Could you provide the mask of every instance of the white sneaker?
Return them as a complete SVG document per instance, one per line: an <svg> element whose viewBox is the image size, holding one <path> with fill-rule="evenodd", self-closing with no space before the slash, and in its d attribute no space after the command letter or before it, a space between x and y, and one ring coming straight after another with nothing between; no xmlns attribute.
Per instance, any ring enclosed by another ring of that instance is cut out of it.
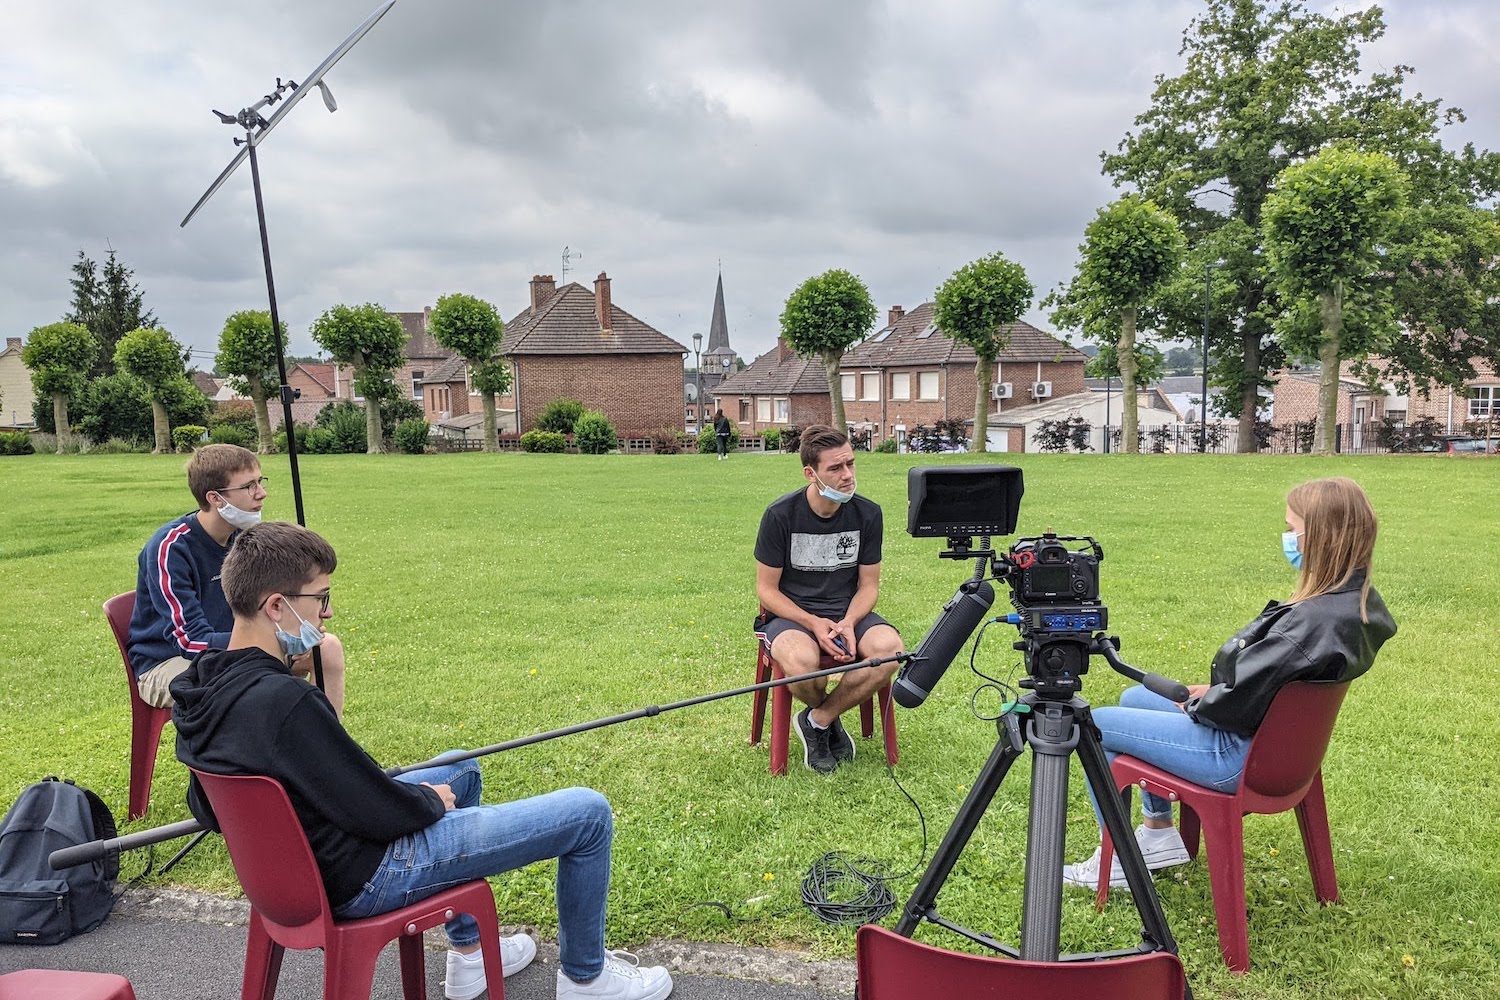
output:
<svg viewBox="0 0 1500 1000"><path fill-rule="evenodd" d="M604 970L598 977L586 983L576 983L559 970L557 974L556 997L560 1000L575 998L608 998L612 1000L662 1000L669 995L673 987L671 977L665 968L658 966L640 968L637 956L623 951L608 951L605 956Z"/></svg>
<svg viewBox="0 0 1500 1000"><path fill-rule="evenodd" d="M1143 824L1135 829L1136 841L1148 869L1153 871L1188 863L1190 859L1179 831L1174 827L1157 830L1149 828ZM1064 884L1092 890L1097 887L1102 848L1098 848L1086 861L1064 866L1063 878ZM1128 888L1118 856L1111 857L1110 888Z"/></svg>
<svg viewBox="0 0 1500 1000"><path fill-rule="evenodd" d="M446 976L444 981L445 995L449 1000L471 1000L485 991L487 984L481 950L468 955L449 949L447 957ZM537 949L535 941L525 933L501 938L500 949L503 976L507 977L527 967L535 957Z"/></svg>

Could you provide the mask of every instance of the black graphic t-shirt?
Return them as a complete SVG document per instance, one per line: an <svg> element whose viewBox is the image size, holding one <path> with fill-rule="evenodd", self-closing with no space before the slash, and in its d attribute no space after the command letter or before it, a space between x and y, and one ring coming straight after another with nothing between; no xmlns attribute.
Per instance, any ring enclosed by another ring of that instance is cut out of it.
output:
<svg viewBox="0 0 1500 1000"><path fill-rule="evenodd" d="M763 515L755 547L755 560L767 566L781 568L780 591L807 612L838 620L845 614L858 586L859 566L881 563L883 516L880 506L858 494L829 518L818 517L808 504L804 488L784 495L771 504Z"/></svg>

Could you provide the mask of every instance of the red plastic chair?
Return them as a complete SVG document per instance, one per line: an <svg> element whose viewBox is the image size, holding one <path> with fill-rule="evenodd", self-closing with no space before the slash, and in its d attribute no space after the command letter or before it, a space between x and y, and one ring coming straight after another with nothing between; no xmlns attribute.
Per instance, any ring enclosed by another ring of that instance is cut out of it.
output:
<svg viewBox="0 0 1500 1000"><path fill-rule="evenodd" d="M274 779L260 776L224 776L194 770L219 823L237 875L251 905L242 1000L272 1000L285 949L324 949L324 1000L369 1000L378 953L392 940L398 939L405 1000L426 1000L426 978L422 933L460 913L468 913L478 922L489 995L493 1000L503 1000L503 976L499 948L499 928L492 890L484 880L473 880L399 909L372 917L341 921L334 918L308 841L284 788Z"/></svg>
<svg viewBox="0 0 1500 1000"><path fill-rule="evenodd" d="M857 933L857 995L860 1000L948 1000L952 998L1010 1000L1025 997L1094 1000L1181 1000L1185 995L1185 975L1178 957L1166 951L1092 962L1034 962L952 952L915 941L878 926L865 925Z"/></svg>
<svg viewBox="0 0 1500 1000"><path fill-rule="evenodd" d="M55 970L24 970L0 975L0 1000L135 1000L135 994L129 981L119 975Z"/></svg>
<svg viewBox="0 0 1500 1000"><path fill-rule="evenodd" d="M792 711L792 696L786 685L771 689L772 720L769 770L772 775L786 775ZM886 683L878 691L880 714L887 761L892 767L899 761L894 716L890 703L890 684ZM786 675L780 665L771 655L764 633L756 632L757 643L756 684L782 678ZM754 693L749 743L756 746L762 739L768 691L762 689ZM873 734L874 699L866 699L860 706L862 736L868 740ZM820 660L820 669L836 666L836 662L825 654Z"/></svg>
<svg viewBox="0 0 1500 1000"><path fill-rule="evenodd" d="M140 695L136 676L128 657L128 633L136 596L133 591L115 596L104 603L103 608L123 660L129 686L132 720L128 820L134 820L144 815L148 809L152 782L162 730L171 717L171 709L155 707L143 701Z"/></svg>
<svg viewBox="0 0 1500 1000"><path fill-rule="evenodd" d="M1338 901L1339 896L1320 767L1349 684L1296 682L1285 685L1277 694L1252 740L1239 790L1228 794L1201 787L1123 753L1115 759L1112 769L1117 787L1124 791L1134 786L1182 804L1178 827L1190 857L1197 857L1201 832L1208 849L1208 861L1222 956L1230 970L1243 973L1250 969L1243 847L1243 817L1250 813L1275 814L1295 808L1317 899L1324 904ZM1113 848L1108 832L1104 833L1096 905L1105 906Z"/></svg>

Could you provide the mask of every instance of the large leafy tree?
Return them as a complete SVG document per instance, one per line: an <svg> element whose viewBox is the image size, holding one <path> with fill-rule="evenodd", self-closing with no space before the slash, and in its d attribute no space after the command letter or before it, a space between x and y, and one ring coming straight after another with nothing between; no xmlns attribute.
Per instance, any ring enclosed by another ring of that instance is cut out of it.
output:
<svg viewBox="0 0 1500 1000"><path fill-rule="evenodd" d="M367 423L367 453L374 454L383 451L383 434L380 403L396 394L393 374L404 362L403 350L406 338L399 320L373 302L357 306L337 305L326 311L311 325L313 339L338 362L349 365L354 371L353 387L356 393L364 397Z"/></svg>
<svg viewBox="0 0 1500 1000"><path fill-rule="evenodd" d="M1086 229L1077 272L1071 284L1048 298L1056 307L1051 320L1066 328L1081 328L1089 338L1114 346L1114 358L1123 381L1122 434L1124 451L1138 453L1137 371L1138 367L1137 328L1169 277L1179 269L1185 253L1185 240L1174 217L1149 200L1130 194L1101 209Z"/></svg>
<svg viewBox="0 0 1500 1000"><path fill-rule="evenodd" d="M112 369L116 344L129 331L157 326L153 312L144 308L143 293L135 282L133 270L120 263L113 249L108 252L102 268L81 250L72 268L73 301L65 320L86 326L98 340L99 348L91 374L96 377L108 374Z"/></svg>
<svg viewBox="0 0 1500 1000"><path fill-rule="evenodd" d="M804 281L788 298L780 317L781 334L799 356L820 358L823 363L829 385L834 426L848 433L840 374L840 363L843 353L864 338L871 330L877 311L866 285L855 275L843 269L832 269Z"/></svg>
<svg viewBox="0 0 1500 1000"><path fill-rule="evenodd" d="M258 453L265 454L271 453L273 444L267 401L271 386L279 385L279 369L276 338L273 333L269 310L243 310L228 316L221 332L216 360L217 369L229 377L230 386L253 400L258 436ZM284 343L287 328L282 324L281 334Z"/></svg>
<svg viewBox="0 0 1500 1000"><path fill-rule="evenodd" d="M935 292L935 323L946 335L973 348L978 356L976 367L976 395L972 451L987 451L987 417L991 403L989 390L996 362L1009 341L1011 327L1031 304L1035 289L1021 265L996 252L962 266Z"/></svg>
<svg viewBox="0 0 1500 1000"><path fill-rule="evenodd" d="M33 387L38 397L51 397L54 425L58 441L57 450L60 455L64 449L64 440L69 430L68 400L80 393L98 352L98 342L87 328L77 323L64 321L32 329L22 350L22 360L31 373Z"/></svg>
<svg viewBox="0 0 1500 1000"><path fill-rule="evenodd" d="M440 296L430 318L429 329L438 344L465 358L471 370L471 383L480 394L484 417L484 447L486 451L499 451L496 421L496 395L504 393L509 385L509 366L497 355L503 335L504 324L493 304L471 295L456 293Z"/></svg>
<svg viewBox="0 0 1500 1000"><path fill-rule="evenodd" d="M1213 372L1229 411L1240 418L1239 449L1254 450L1254 419L1266 372L1284 357L1273 331L1273 318L1283 313L1260 242L1262 210L1278 172L1342 138L1391 156L1412 179L1411 201L1429 221L1408 231L1422 246L1391 245L1394 309L1408 327L1406 337L1388 344L1396 370L1457 385L1472 376L1468 355L1500 356L1494 325L1492 276L1485 255L1492 229L1472 208L1500 191L1500 159L1493 153L1444 149L1439 133L1463 113L1404 93L1411 67L1401 65L1366 75L1360 68L1360 48L1384 35L1383 13L1377 6L1335 17L1309 12L1302 0L1210 0L1182 34L1183 73L1158 77L1150 105L1114 152L1102 155L1104 171L1118 184L1136 188L1181 219L1191 245L1189 264L1163 297L1164 333L1190 337L1202 321L1202 276L1209 262L1223 261L1214 277ZM1435 267L1443 272L1442 281L1428 281Z"/></svg>
<svg viewBox="0 0 1500 1000"><path fill-rule="evenodd" d="M1321 370L1313 452L1327 455L1333 451L1340 365L1342 359L1364 354L1388 338L1396 325L1386 261L1388 240L1396 234L1406 195L1406 179L1392 158L1336 145L1284 171L1263 209L1263 240L1280 297L1288 306L1277 323L1289 348L1318 356Z"/></svg>
<svg viewBox="0 0 1500 1000"><path fill-rule="evenodd" d="M173 450L167 402L185 391L183 384L188 382L184 367L182 347L164 328L138 328L124 335L117 343L114 361L119 371L139 379L146 387L150 398L154 428L154 453L168 453Z"/></svg>

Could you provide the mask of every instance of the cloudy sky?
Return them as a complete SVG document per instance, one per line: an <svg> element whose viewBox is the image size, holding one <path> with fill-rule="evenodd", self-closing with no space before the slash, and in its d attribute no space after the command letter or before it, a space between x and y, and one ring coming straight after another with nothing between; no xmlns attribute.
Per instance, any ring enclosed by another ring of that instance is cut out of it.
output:
<svg viewBox="0 0 1500 1000"><path fill-rule="evenodd" d="M418 310L450 290L482 295L509 317L525 305L531 274L561 275L563 247L581 252L569 280L610 273L615 303L685 344L708 327L716 272L722 263L732 344L747 360L772 345L784 297L804 278L836 265L862 275L879 307L920 304L959 265L996 249L1023 263L1041 294L1069 276L1084 225L1114 191L1099 173L1099 151L1114 147L1147 104L1155 73L1178 73L1180 34L1199 4L1179 0L896 0L887 2L403 0L327 77L341 109L329 116L315 96L297 106L260 148L280 309L296 353L312 352L308 324L332 304L376 301L393 310ZM209 366L225 315L266 303L248 166L236 174L185 230L178 223L236 150L210 108L233 112L257 99L278 75L300 79L376 6L376 0L144 0L136 4L6 0L0 59L0 324L11 337L60 318L69 303L69 267L80 249L100 260L110 246L135 270L150 309ZM1416 89L1466 109L1470 120L1449 136L1500 149L1500 6L1476 0L1392 0L1387 38L1367 53L1366 67L1414 64Z"/></svg>

